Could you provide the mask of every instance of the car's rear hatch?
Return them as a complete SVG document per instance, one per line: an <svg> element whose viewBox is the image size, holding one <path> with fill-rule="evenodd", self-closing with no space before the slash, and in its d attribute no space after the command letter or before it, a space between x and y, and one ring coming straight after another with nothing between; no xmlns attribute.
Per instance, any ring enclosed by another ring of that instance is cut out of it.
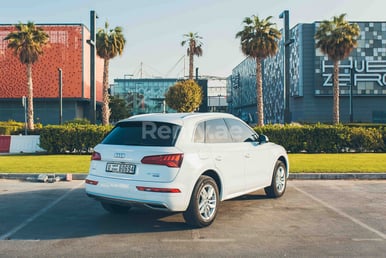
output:
<svg viewBox="0 0 386 258"><path fill-rule="evenodd" d="M168 123L152 122L125 122L117 125L101 143L95 147L95 151L92 157L90 168L90 174L104 177L125 179L130 180L154 182L171 182L176 176L182 163L183 157L183 152L174 146L181 126Z"/></svg>

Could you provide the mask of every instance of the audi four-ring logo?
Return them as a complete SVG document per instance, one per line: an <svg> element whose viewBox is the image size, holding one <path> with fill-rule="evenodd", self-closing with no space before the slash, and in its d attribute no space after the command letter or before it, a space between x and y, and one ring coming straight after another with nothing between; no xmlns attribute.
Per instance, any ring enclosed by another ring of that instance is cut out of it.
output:
<svg viewBox="0 0 386 258"><path fill-rule="evenodd" d="M114 153L114 158L125 158L125 153Z"/></svg>

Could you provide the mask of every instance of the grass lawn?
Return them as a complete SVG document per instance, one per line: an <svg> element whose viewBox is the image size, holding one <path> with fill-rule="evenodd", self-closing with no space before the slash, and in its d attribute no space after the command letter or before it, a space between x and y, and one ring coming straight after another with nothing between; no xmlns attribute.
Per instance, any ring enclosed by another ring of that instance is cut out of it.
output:
<svg viewBox="0 0 386 258"><path fill-rule="evenodd" d="M343 154L289 154L290 166L290 172L294 173L298 172L303 173L386 173L386 153L345 153Z"/></svg>
<svg viewBox="0 0 386 258"><path fill-rule="evenodd" d="M91 155L40 155L4 155L0 156L0 173L87 173L89 168Z"/></svg>
<svg viewBox="0 0 386 258"><path fill-rule="evenodd" d="M386 153L346 153L344 154L289 154L290 164L290 172L293 173L356 173L368 173L372 172L379 173L386 172ZM0 173L87 173L89 168L90 160L90 155L0 155Z"/></svg>

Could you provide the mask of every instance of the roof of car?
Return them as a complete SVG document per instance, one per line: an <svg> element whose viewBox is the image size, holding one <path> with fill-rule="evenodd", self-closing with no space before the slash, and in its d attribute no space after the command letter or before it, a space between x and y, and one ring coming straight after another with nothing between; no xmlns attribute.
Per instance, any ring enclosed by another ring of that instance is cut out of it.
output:
<svg viewBox="0 0 386 258"><path fill-rule="evenodd" d="M136 115L126 119L120 121L146 121L167 122L181 125L187 120L200 120L204 118L234 118L234 116L230 114L226 113L218 113L214 112L202 113L191 112L193 113L153 113L140 115Z"/></svg>

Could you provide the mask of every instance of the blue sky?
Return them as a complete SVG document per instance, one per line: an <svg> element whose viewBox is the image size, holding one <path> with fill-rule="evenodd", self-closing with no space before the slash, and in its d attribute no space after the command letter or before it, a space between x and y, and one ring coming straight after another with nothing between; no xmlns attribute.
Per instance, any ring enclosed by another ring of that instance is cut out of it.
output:
<svg viewBox="0 0 386 258"><path fill-rule="evenodd" d="M291 27L299 23L309 23L320 20L330 19L335 15L347 12L347 19L351 21L386 21L386 2L382 0L236 0L79 0L54 1L50 0L25 0L1 2L0 13L0 24L12 24L30 21L37 23L81 23L89 27L90 23L90 10L95 10L98 15L97 28L103 27L107 20L111 27L122 26L127 43L123 55L114 59L110 63L110 79L111 83L115 78L123 78L125 74L134 74L139 77L140 62L143 63L143 77L175 77L184 75L184 56L187 50L179 45L183 38L183 34L190 32L196 32L203 37L203 57L196 58L195 65L199 67L200 74L224 77L229 76L233 68L245 59L240 49L239 40L235 38L235 34L242 29L242 21L246 16L257 15L261 18L273 16L272 21L276 23L278 29L283 28L283 20L278 18L279 14L285 10L289 10ZM187 74L188 58L185 58L185 75Z"/></svg>

